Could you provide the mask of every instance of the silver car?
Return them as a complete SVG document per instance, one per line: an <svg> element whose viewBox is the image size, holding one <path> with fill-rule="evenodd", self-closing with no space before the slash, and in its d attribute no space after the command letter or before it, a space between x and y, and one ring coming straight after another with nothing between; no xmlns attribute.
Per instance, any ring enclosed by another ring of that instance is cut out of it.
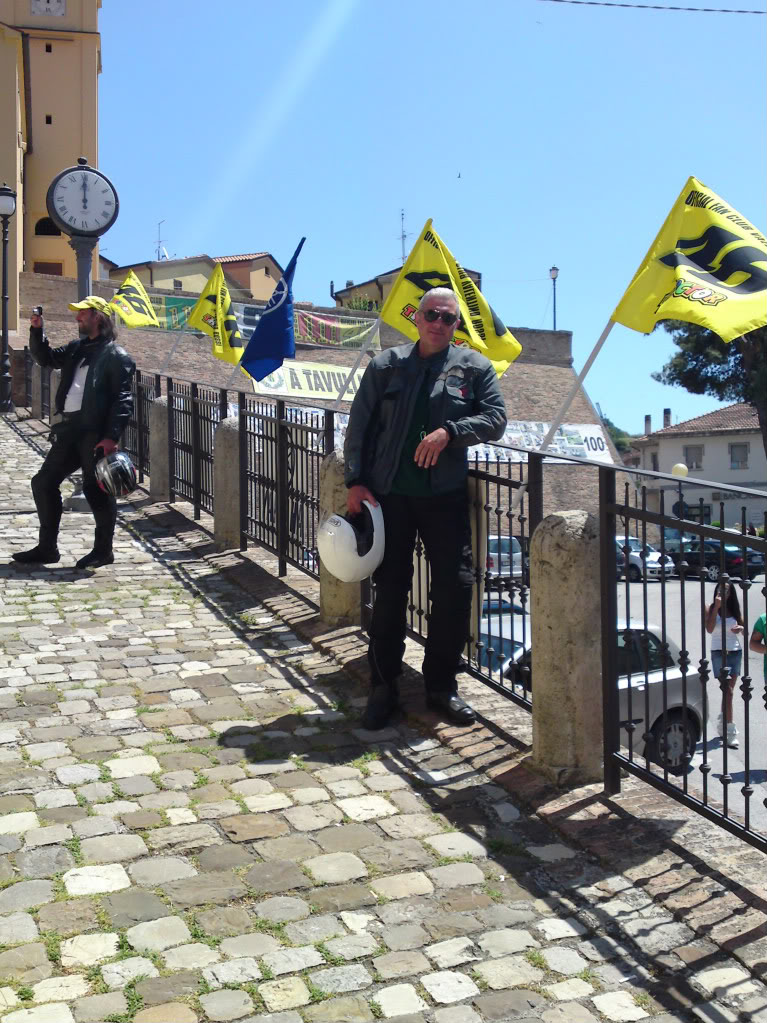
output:
<svg viewBox="0 0 767 1023"><path fill-rule="evenodd" d="M685 772L703 731L703 722L707 715L703 689L697 672L687 672L685 695L683 675L679 667L680 649L668 635L664 651L660 626L633 621L618 620L617 641L619 708L621 743L626 755L630 749L632 759L646 757L666 768L672 775ZM479 629L479 664L522 690L532 688L531 665L531 643L532 633L530 616L504 614L482 618ZM665 714L664 709L664 677L665 681Z"/></svg>
<svg viewBox="0 0 767 1023"><path fill-rule="evenodd" d="M643 544L638 537L616 536L616 545L617 551L623 563L621 567L621 573L626 572L630 581L635 582L641 581L644 575L648 580L671 576L676 569L672 558L667 555L663 555L648 543ZM624 547L628 547L628 569L625 568Z"/></svg>

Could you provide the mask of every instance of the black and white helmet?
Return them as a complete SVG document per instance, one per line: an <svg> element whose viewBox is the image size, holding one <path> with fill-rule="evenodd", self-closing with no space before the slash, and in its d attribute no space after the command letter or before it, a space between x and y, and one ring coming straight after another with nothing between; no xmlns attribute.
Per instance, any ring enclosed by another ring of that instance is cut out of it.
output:
<svg viewBox="0 0 767 1023"><path fill-rule="evenodd" d="M126 496L136 489L137 481L135 469L128 455L123 451L117 451L97 461L95 468L95 475L100 488L115 497Z"/></svg>
<svg viewBox="0 0 767 1023"><path fill-rule="evenodd" d="M321 562L332 575L344 582L357 582L369 577L381 563L384 553L384 528L383 515L380 506L373 506L364 500L359 515L345 516L334 514L325 519L320 526L317 535L317 547Z"/></svg>

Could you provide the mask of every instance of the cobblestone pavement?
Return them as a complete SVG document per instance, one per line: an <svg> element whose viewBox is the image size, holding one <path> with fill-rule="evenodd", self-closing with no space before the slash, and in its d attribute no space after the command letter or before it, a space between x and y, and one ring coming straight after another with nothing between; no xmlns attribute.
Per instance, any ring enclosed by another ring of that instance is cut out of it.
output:
<svg viewBox="0 0 767 1023"><path fill-rule="evenodd" d="M475 1023L506 1020L583 1023L599 1020L767 1020L767 992L762 982L659 904L641 885L561 841L542 818L523 812L507 791L429 733L406 725L371 734L358 728L359 691L344 685L344 671L226 577L187 553L177 534L156 528L148 546L124 526L144 513L134 506L118 531L115 565L89 575L71 567L92 539L89 515L64 517L61 564L31 571L9 562L11 552L34 544L36 524L27 486L41 456L2 421L0 563L0 1018L3 1023L203 1023L311 1023L387 1019L410 1023Z"/></svg>

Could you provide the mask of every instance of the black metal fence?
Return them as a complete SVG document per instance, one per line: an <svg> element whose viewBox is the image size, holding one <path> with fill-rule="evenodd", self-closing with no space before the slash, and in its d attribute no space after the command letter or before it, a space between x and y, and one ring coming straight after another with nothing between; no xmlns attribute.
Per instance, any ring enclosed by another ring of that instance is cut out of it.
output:
<svg viewBox="0 0 767 1023"><path fill-rule="evenodd" d="M253 399L240 392L238 401L241 489L241 548L245 549L251 539L277 554L279 575L285 575L288 562L315 577L319 577L316 538L319 515L319 482L321 462L326 452L333 451L334 415L332 411L290 405L279 399L274 405Z"/></svg>
<svg viewBox="0 0 767 1023"><path fill-rule="evenodd" d="M183 383L167 377L168 420L169 426L168 434L170 477L169 483L170 501L180 498L193 504L194 519L199 519L201 510L213 514L213 455L215 427L218 422L227 416L228 398L226 389L203 388L194 383Z"/></svg>
<svg viewBox="0 0 767 1023"><path fill-rule="evenodd" d="M32 369L35 364L28 347L24 347L23 353L24 363L24 382L25 404L25 408L31 408L32 404Z"/></svg>
<svg viewBox="0 0 767 1023"><path fill-rule="evenodd" d="M41 367L41 413L43 419L49 419L51 412L51 378L52 370L48 367Z"/></svg>
<svg viewBox="0 0 767 1023"><path fill-rule="evenodd" d="M150 474L149 411L152 401L161 394L161 378L159 374L151 374L137 370L132 380L132 390L134 402L133 412L122 438L122 447L130 456L137 470L139 482L143 484L145 474Z"/></svg>
<svg viewBox="0 0 767 1023"><path fill-rule="evenodd" d="M529 538L542 517L542 457L502 445L490 445L494 457L477 458L469 462L469 498L475 544L474 557L475 590L472 605L470 637L465 654L465 670L490 687L523 706L531 707L530 667L531 633L529 609ZM423 643L428 633L431 579L428 559L419 536L416 540L413 580L407 604L407 632L413 638ZM375 599L375 586L371 579L362 584L362 606L363 628L369 628Z"/></svg>
<svg viewBox="0 0 767 1023"><path fill-rule="evenodd" d="M762 503L762 526L767 527L767 494L699 480L676 481L673 477L636 471L637 486L627 483L616 490L615 470L601 468L600 481L605 778L607 793L619 792L621 768L767 852L767 662L764 658L767 541L748 520L745 501ZM739 514L730 529L704 522L704 497L690 501L691 491L712 491L721 495L718 523L726 522L726 509L740 500Z"/></svg>

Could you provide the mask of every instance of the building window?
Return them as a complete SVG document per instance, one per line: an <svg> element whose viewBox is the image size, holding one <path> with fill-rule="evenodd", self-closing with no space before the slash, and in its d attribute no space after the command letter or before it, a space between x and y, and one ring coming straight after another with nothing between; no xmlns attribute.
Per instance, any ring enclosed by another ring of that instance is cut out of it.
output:
<svg viewBox="0 0 767 1023"><path fill-rule="evenodd" d="M50 217L44 217L37 221L35 225L35 236L60 236L62 233Z"/></svg>
<svg viewBox="0 0 767 1023"><path fill-rule="evenodd" d="M182 280L177 279L173 279L173 286L175 290L182 290L183 286L183 284Z"/></svg>
<svg viewBox="0 0 767 1023"><path fill-rule="evenodd" d="M733 443L728 445L730 456L730 469L735 470L744 469L748 468L749 443Z"/></svg>
<svg viewBox="0 0 767 1023"><path fill-rule="evenodd" d="M52 44L50 43L46 43L45 46L45 52L48 53L52 53Z"/></svg>
<svg viewBox="0 0 767 1023"><path fill-rule="evenodd" d="M659 471L659 467L658 454L657 452L651 452L651 471Z"/></svg>
<svg viewBox="0 0 767 1023"><path fill-rule="evenodd" d="M689 469L702 469L703 465L703 459L704 449L703 445L684 446L684 461Z"/></svg>
<svg viewBox="0 0 767 1023"><path fill-rule="evenodd" d="M52 123L52 115L48 114L46 115L45 116L45 121L46 125L51 125Z"/></svg>
<svg viewBox="0 0 767 1023"><path fill-rule="evenodd" d="M265 276L269 277L271 276L269 267L264 267L264 272Z"/></svg>
<svg viewBox="0 0 767 1023"><path fill-rule="evenodd" d="M33 273L62 276L63 272L63 264L60 262L42 262L34 261Z"/></svg>

